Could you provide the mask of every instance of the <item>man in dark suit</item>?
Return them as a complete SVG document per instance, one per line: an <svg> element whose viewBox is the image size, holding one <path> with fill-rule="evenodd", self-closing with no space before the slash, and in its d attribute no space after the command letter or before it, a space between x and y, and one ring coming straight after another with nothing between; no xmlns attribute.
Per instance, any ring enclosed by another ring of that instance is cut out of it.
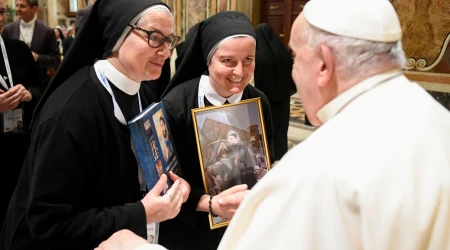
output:
<svg viewBox="0 0 450 250"><path fill-rule="evenodd" d="M4 184L0 190L0 194L3 201L0 206L0 229L2 225L8 202L14 190L29 145L30 135L28 129L33 111L42 94L44 87L39 80L32 54L29 48L21 41L14 39L2 38L5 50L4 52L0 45L0 53L7 56L0 57L0 154L1 166L0 183ZM17 111L23 111L22 116L14 122L15 126L12 130L4 127L5 123L4 119L12 110ZM6 18L6 8L4 0L0 0L0 33L2 32ZM6 68L9 64L9 70Z"/></svg>
<svg viewBox="0 0 450 250"><path fill-rule="evenodd" d="M64 39L63 44L63 56L65 56L70 47L73 42L75 34L75 31L73 27L71 25L68 29L68 33L66 38Z"/></svg>
<svg viewBox="0 0 450 250"><path fill-rule="evenodd" d="M7 38L19 39L25 42L31 50L38 69L39 76L42 82L48 84L51 78L48 73L50 69L56 69L60 62L60 54L55 35L53 29L36 19L36 14L38 7L38 0L16 0L16 12L19 18L18 21L8 24L5 28L2 34L2 37Z"/></svg>
<svg viewBox="0 0 450 250"><path fill-rule="evenodd" d="M87 16L88 16L91 10L93 5L95 2L95 0L93 0L92 3L93 4L88 5L85 7L77 11L76 17L75 20L75 32L78 33L79 29Z"/></svg>

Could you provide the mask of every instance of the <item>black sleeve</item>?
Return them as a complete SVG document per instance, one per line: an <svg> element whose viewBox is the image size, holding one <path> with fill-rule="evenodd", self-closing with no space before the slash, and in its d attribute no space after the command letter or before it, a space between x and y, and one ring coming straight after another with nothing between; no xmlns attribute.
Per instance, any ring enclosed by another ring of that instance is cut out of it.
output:
<svg viewBox="0 0 450 250"><path fill-rule="evenodd" d="M39 54L39 58L37 62L38 68L45 68L56 67L59 65L60 61L60 53L55 34L54 34L53 30L48 30L46 35L45 50L46 54Z"/></svg>
<svg viewBox="0 0 450 250"><path fill-rule="evenodd" d="M77 201L83 200L83 189L77 187L89 182L86 168L88 156L81 142L86 140L81 131L77 132L62 120L57 118L44 121L35 132L28 157L33 161L33 175L30 186L28 203L26 212L31 235L38 239L53 241L57 241L61 239L67 239L67 244L76 244L80 242L95 242L99 243L107 238L116 231L126 228L136 233L142 237L146 237L146 218L144 206L140 201L129 205L118 205L107 207L86 207L85 211L75 207ZM72 211L81 211L76 213Z"/></svg>
<svg viewBox="0 0 450 250"><path fill-rule="evenodd" d="M70 48L71 42L72 39L68 37L64 39L63 44L63 56L65 56L69 48Z"/></svg>
<svg viewBox="0 0 450 250"><path fill-rule="evenodd" d="M10 38L9 33L9 27L5 27L2 33L1 34L2 37L6 38Z"/></svg>
<svg viewBox="0 0 450 250"><path fill-rule="evenodd" d="M21 84L30 91L32 95L32 99L31 103L33 107L37 104L43 93L45 89L45 84L42 83L37 72L36 64L35 63L31 51L25 43L19 41L18 46L21 52L22 50L21 56L24 68L26 73L26 82L20 83Z"/></svg>
<svg viewBox="0 0 450 250"><path fill-rule="evenodd" d="M186 139L189 133L194 133L194 131L188 131L186 124L188 124L187 118L185 114L179 110L177 110L167 101L163 99L163 102L168 118L169 127L174 139L174 145L179 158L180 164L182 166L183 174L183 178L191 185L191 191L187 200L182 206L178 217L192 227L195 228L197 227L196 223L197 207L201 197L206 194L203 188L195 186L190 179L196 178L194 176L190 176L193 171L188 171L188 168L194 168L199 166L191 166L196 163L193 163L186 160L186 154L197 153L197 147L191 150L192 145L188 145L187 139Z"/></svg>

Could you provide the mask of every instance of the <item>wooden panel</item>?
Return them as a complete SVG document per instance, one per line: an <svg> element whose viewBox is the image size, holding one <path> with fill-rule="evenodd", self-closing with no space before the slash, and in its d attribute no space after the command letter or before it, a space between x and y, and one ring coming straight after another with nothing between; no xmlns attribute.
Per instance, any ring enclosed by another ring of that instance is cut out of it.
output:
<svg viewBox="0 0 450 250"><path fill-rule="evenodd" d="M231 4L230 9L231 10L236 10L237 8L236 0L231 0L230 6Z"/></svg>
<svg viewBox="0 0 450 250"><path fill-rule="evenodd" d="M286 44L288 43L284 40L286 40L288 36L287 36L285 27L284 26L285 20L284 16L264 16L262 22L269 24L273 29L276 35L277 34L280 38Z"/></svg>
<svg viewBox="0 0 450 250"><path fill-rule="evenodd" d="M283 34L284 32L284 17L282 16L266 16L262 21L265 23L269 24L273 29L276 34Z"/></svg>
<svg viewBox="0 0 450 250"><path fill-rule="evenodd" d="M295 1L293 2L292 13L294 15L298 15L303 9L307 1Z"/></svg>
<svg viewBox="0 0 450 250"><path fill-rule="evenodd" d="M269 3L264 3L263 6L262 11L264 12L261 14L266 15L284 15L285 9L286 7L284 2L267 2Z"/></svg>

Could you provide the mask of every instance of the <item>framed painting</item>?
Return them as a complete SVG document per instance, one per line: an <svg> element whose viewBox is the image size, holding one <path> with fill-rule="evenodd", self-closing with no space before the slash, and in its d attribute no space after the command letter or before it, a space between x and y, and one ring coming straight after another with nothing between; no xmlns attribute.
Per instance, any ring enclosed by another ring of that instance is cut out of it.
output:
<svg viewBox="0 0 450 250"><path fill-rule="evenodd" d="M215 106L195 109L191 111L192 113L203 180L205 192L212 196L220 194L223 191L240 184L247 184L250 190L270 169L270 161L267 141L260 98L245 100L237 104L229 104L218 107ZM228 225L228 221L216 215L209 214L210 228L215 229Z"/></svg>

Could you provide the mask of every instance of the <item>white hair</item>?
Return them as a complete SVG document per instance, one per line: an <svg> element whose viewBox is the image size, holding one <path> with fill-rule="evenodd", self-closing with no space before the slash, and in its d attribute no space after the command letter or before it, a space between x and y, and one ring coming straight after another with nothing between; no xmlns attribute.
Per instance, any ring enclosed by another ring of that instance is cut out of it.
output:
<svg viewBox="0 0 450 250"><path fill-rule="evenodd" d="M139 18L135 23L135 25L140 26L144 21L142 20L146 20L143 17L154 11L160 11L164 12L173 17L173 15L167 7L163 5L159 4L157 5L155 5L149 8L141 14Z"/></svg>
<svg viewBox="0 0 450 250"><path fill-rule="evenodd" d="M321 29L315 27L307 23L304 30L303 29L301 35L310 50L317 51L319 50L321 45L323 44L330 48L330 49L337 59L337 66L336 70L339 71L344 79L359 77L363 78L368 76L381 65L386 64L394 65L401 69L404 65L406 61L401 41L393 42L377 42L340 36L332 34Z"/></svg>

